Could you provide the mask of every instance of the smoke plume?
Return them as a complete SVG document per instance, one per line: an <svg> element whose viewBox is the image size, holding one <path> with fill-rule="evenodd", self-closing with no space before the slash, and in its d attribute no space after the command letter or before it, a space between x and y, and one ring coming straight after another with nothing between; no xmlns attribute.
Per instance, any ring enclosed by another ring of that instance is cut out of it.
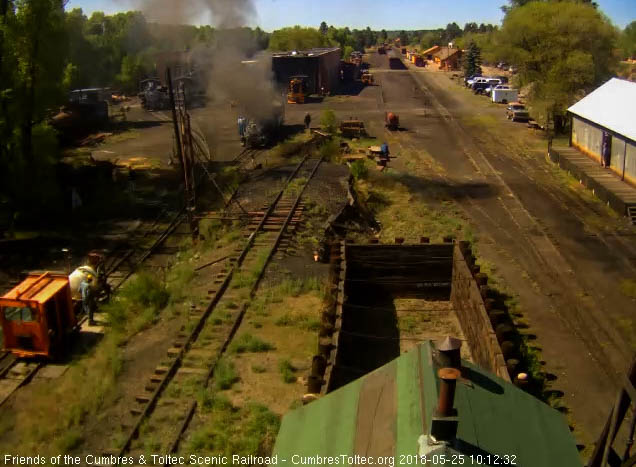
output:
<svg viewBox="0 0 636 467"><path fill-rule="evenodd" d="M138 0L136 4L150 21L154 21L166 24L183 24L194 23L201 24L211 21L212 25L220 29L237 28L245 26L251 22L256 16L256 11L252 0Z"/></svg>
<svg viewBox="0 0 636 467"><path fill-rule="evenodd" d="M274 85L271 67L271 56L264 52L256 53L258 49L255 39L247 26L255 21L256 12L253 0L138 0L142 10L149 20L170 24L203 23L209 19L215 28L214 44L210 46L201 46L191 51L193 62L198 69L203 70L208 82L208 98L215 102L233 102L238 108L240 113L251 119L260 120L267 119L280 108L281 98Z"/></svg>

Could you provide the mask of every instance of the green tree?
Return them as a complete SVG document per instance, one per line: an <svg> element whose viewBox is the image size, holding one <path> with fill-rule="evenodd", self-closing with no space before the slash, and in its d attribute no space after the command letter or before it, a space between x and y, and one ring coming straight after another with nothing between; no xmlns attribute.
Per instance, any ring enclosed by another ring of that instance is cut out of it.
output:
<svg viewBox="0 0 636 467"><path fill-rule="evenodd" d="M329 29L327 23L324 21L322 21L320 25L319 30L321 34L326 35Z"/></svg>
<svg viewBox="0 0 636 467"><path fill-rule="evenodd" d="M306 28L298 26L281 28L273 32L270 37L269 44L269 49L274 51L295 50L300 50L318 47L324 47L329 45L329 41L327 37L321 34L320 31L314 28Z"/></svg>
<svg viewBox="0 0 636 467"><path fill-rule="evenodd" d="M473 76L482 74L481 65L481 51L474 41L470 41L467 52L463 59L463 68L465 76Z"/></svg>
<svg viewBox="0 0 636 467"><path fill-rule="evenodd" d="M352 52L354 51L354 48L348 45L344 47L343 52L343 59L345 60L349 60L350 57Z"/></svg>
<svg viewBox="0 0 636 467"><path fill-rule="evenodd" d="M517 79L520 86L532 84L530 98L533 113L544 120L562 116L567 107L610 77L617 64L617 58L614 53L617 36L617 32L607 19L592 6L574 2L531 2L525 5L513 8L506 15L498 38L500 55L504 60L517 66L519 71Z"/></svg>
<svg viewBox="0 0 636 467"><path fill-rule="evenodd" d="M387 30L383 29L380 31L380 35L379 38L381 42L386 42L388 38Z"/></svg>
<svg viewBox="0 0 636 467"><path fill-rule="evenodd" d="M337 126L337 121L335 113L331 110L327 109L322 112L321 117L321 125L324 130L328 133L332 134L336 132Z"/></svg>
<svg viewBox="0 0 636 467"><path fill-rule="evenodd" d="M402 30L399 34L398 37L400 40L401 47L402 46L407 46L409 43L409 37L406 31Z"/></svg>
<svg viewBox="0 0 636 467"><path fill-rule="evenodd" d="M627 25L620 35L619 46L621 50L622 58L632 58L636 57L636 21L632 21L629 25Z"/></svg>
<svg viewBox="0 0 636 467"><path fill-rule="evenodd" d="M462 33L462 30L454 21L453 23L449 23L443 33L443 42L448 42L452 41L457 38L461 37Z"/></svg>
<svg viewBox="0 0 636 467"><path fill-rule="evenodd" d="M423 34L420 42L420 46L422 50L426 50L436 45L440 45L442 42L441 33L438 31L428 31Z"/></svg>

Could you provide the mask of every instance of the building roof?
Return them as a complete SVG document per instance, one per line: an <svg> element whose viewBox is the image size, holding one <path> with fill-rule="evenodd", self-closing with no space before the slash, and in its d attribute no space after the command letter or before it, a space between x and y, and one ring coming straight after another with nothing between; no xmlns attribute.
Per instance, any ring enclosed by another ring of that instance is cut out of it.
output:
<svg viewBox="0 0 636 467"><path fill-rule="evenodd" d="M434 45L434 46L420 53L423 54L431 54L436 51L441 47L437 45Z"/></svg>
<svg viewBox="0 0 636 467"><path fill-rule="evenodd" d="M338 456L342 455L387 456L413 455L418 453L420 436L430 431L432 414L437 404L439 383L432 345L426 342L382 367L309 404L288 413L283 419L273 452L283 460L291 460L293 455L308 456ZM436 448L450 453L515 456L515 465L551 467L565 467L582 465L573 437L562 414L520 389L466 361L462 361L462 377L458 380L454 404L459 420L455 441L448 448Z"/></svg>
<svg viewBox="0 0 636 467"><path fill-rule="evenodd" d="M636 106L636 83L616 78L612 78L604 84L570 107L568 111L574 114L630 139L636 142L636 120L634 110Z"/></svg>
<svg viewBox="0 0 636 467"><path fill-rule="evenodd" d="M455 48L451 48L444 46L438 49L433 55L440 58L440 60L444 60L451 57L456 54L461 52L461 49L454 47Z"/></svg>
<svg viewBox="0 0 636 467"><path fill-rule="evenodd" d="M28 300L40 303L44 303L69 284L68 276L56 274L48 272L40 275L36 274L30 274L25 280L5 294L0 300Z"/></svg>
<svg viewBox="0 0 636 467"><path fill-rule="evenodd" d="M319 56L336 51L341 49L337 47L330 47L328 48L314 48L306 50L300 51L297 50L281 52L277 52L272 55L276 58L285 57L295 58L298 57L308 57Z"/></svg>

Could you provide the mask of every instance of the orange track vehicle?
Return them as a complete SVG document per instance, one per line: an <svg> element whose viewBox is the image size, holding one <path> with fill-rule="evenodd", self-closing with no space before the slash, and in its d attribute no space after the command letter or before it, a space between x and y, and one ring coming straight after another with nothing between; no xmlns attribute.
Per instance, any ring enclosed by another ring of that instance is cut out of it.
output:
<svg viewBox="0 0 636 467"><path fill-rule="evenodd" d="M53 358L60 354L69 340L69 335L77 329L77 320L74 309L68 275L46 272L42 274L29 274L26 279L0 298L0 322L2 326L4 350L10 352L19 357L40 357Z"/></svg>

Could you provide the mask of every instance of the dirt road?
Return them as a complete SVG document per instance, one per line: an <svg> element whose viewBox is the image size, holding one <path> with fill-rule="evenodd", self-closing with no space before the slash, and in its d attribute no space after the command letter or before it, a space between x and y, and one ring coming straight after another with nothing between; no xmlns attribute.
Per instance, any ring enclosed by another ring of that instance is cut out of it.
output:
<svg viewBox="0 0 636 467"><path fill-rule="evenodd" d="M551 384L571 410L579 439L588 446L599 433L613 400L618 379L624 372L634 350L634 300L622 294L619 285L622 280L636 276L636 232L587 192L576 187L546 160L544 142L521 124L505 120L504 109L464 90L443 73L418 69L390 70L385 56L372 55L370 59L381 90L380 119L385 109L397 112L406 130L392 138L384 129L378 131L395 142L393 152L405 154L394 161L394 168L428 180L434 179L461 206L477 233L479 255L493 265L497 275L509 290L514 293L542 352L546 371L557 379ZM424 153L440 169L434 170L409 163L407 154ZM376 117L371 125L377 129L380 123ZM422 185L413 182L413 191Z"/></svg>

